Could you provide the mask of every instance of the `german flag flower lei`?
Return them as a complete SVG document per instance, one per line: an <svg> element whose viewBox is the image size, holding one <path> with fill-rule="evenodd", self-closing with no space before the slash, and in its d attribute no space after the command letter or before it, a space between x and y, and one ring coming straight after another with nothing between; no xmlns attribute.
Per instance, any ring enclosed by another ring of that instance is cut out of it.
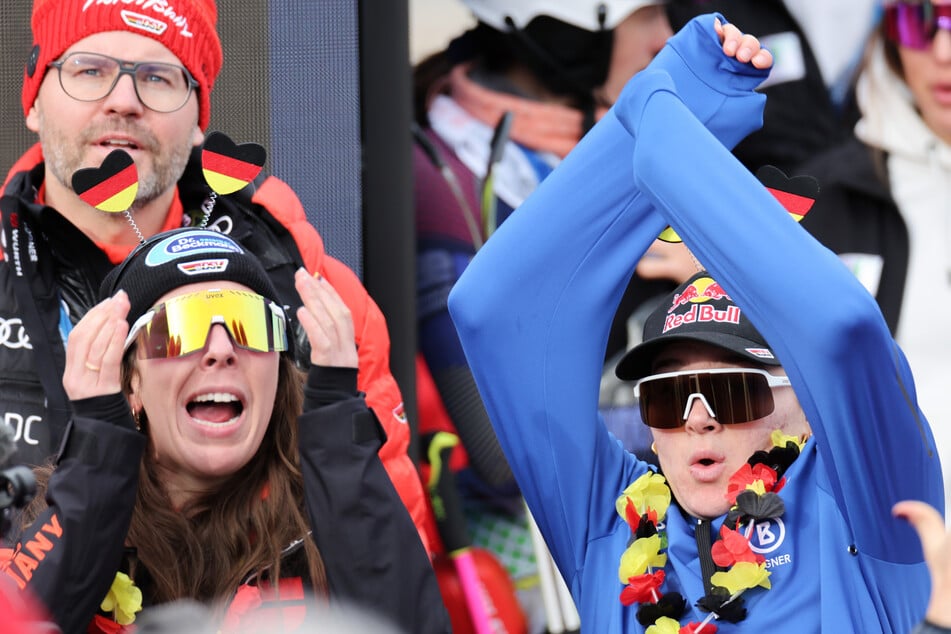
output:
<svg viewBox="0 0 951 634"><path fill-rule="evenodd" d="M730 479L726 496L732 506L711 549L711 556L717 566L724 569L711 576L712 591L697 602L696 606L710 614L701 622L691 622L682 627L678 619L686 612L686 600L678 593L661 591L665 578L667 540L663 522L671 501L671 492L664 476L652 471L645 473L626 488L616 502L616 511L631 529L631 541L621 557L618 574L624 587L620 594L620 602L627 607L638 602L637 619L646 629L646 634L714 634L718 630L712 619L722 619L735 623L747 617L741 596L746 590L757 587L770 588L769 574L763 557L751 550L750 539L756 522L779 517L785 512L784 504L778 493L785 484L784 473L799 454L806 439L785 435L778 429L771 434L772 448L768 451L758 451Z"/></svg>

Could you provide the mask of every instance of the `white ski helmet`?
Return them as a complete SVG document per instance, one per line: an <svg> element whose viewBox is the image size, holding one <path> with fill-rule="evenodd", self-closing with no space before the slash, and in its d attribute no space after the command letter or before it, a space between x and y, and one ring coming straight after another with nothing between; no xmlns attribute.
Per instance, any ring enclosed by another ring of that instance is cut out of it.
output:
<svg viewBox="0 0 951 634"><path fill-rule="evenodd" d="M646 6L665 4L663 0L571 0L462 0L478 19L500 31L505 31L509 28L505 18L510 18L517 29L524 29L535 17L545 15L589 31L612 30L622 21L635 11Z"/></svg>

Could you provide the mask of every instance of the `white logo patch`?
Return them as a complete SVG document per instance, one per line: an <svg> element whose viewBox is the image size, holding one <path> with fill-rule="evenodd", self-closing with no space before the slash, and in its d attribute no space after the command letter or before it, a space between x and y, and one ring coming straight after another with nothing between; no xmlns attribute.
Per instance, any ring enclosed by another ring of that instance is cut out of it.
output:
<svg viewBox="0 0 951 634"><path fill-rule="evenodd" d="M210 259L177 264L177 268L186 275L196 275L222 273L227 269L229 260L225 259Z"/></svg>
<svg viewBox="0 0 951 634"><path fill-rule="evenodd" d="M7 319L0 317L0 346L12 349L23 349L32 350L30 339L24 328L20 318L13 318Z"/></svg>
<svg viewBox="0 0 951 634"><path fill-rule="evenodd" d="M160 35L167 30L167 24L156 19L134 12L123 10L120 14L124 23L128 26L137 29L148 32L155 35Z"/></svg>
<svg viewBox="0 0 951 634"><path fill-rule="evenodd" d="M771 520L760 520L755 523L753 533L750 538L750 546L753 552L763 555L776 551L783 543L786 535L786 530L783 522L779 517Z"/></svg>
<svg viewBox="0 0 951 634"><path fill-rule="evenodd" d="M25 417L19 413L13 412L5 412L3 423L12 429L14 433L14 442L22 442L28 445L35 446L39 444L39 440L31 436L32 426L35 424L42 423L42 418L35 415Z"/></svg>
<svg viewBox="0 0 951 634"><path fill-rule="evenodd" d="M170 23L179 29L179 33L182 37L189 38L193 37L193 33L189 29L188 18L180 13L168 0L85 0L82 10L85 11L94 6L132 5L142 11L148 11L152 13L148 15L123 9L120 14L122 20L128 26L157 35L164 33L167 29Z"/></svg>

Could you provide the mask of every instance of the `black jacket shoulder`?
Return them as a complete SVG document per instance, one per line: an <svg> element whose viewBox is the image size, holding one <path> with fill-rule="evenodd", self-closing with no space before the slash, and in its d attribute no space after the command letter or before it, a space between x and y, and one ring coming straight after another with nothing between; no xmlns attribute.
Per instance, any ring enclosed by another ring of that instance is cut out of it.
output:
<svg viewBox="0 0 951 634"><path fill-rule="evenodd" d="M856 138L852 138L800 165L793 173L814 176L819 182L821 190L814 206L801 224L823 244L840 256L847 254L880 258L882 267L875 295L892 333L896 332L900 315L910 248L906 224L889 190L885 155L879 154Z"/></svg>

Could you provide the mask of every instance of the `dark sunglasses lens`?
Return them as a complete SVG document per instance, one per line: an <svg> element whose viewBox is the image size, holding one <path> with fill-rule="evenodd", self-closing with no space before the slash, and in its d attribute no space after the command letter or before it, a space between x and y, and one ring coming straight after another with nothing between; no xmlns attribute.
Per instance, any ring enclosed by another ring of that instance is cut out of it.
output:
<svg viewBox="0 0 951 634"><path fill-rule="evenodd" d="M692 374L645 382L640 385L640 407L642 419L649 427L661 429L673 429L684 425L683 413L689 396L695 393L702 394L713 411L720 424L734 424L748 422L762 418L772 413L774 406L771 390L765 377L755 373L737 372L718 374Z"/></svg>
<svg viewBox="0 0 951 634"><path fill-rule="evenodd" d="M673 429L683 425L682 414L686 399L690 392L687 379L691 379L692 375L650 381L640 384L640 400L639 405L642 419L647 426L659 429Z"/></svg>
<svg viewBox="0 0 951 634"><path fill-rule="evenodd" d="M706 381L710 395L707 398L716 415L718 421L722 424L732 424L749 422L766 416L772 412L774 407L771 390L765 377L754 373L738 373L734 374L707 375L701 378L701 386ZM703 390L706 396L708 391Z"/></svg>

